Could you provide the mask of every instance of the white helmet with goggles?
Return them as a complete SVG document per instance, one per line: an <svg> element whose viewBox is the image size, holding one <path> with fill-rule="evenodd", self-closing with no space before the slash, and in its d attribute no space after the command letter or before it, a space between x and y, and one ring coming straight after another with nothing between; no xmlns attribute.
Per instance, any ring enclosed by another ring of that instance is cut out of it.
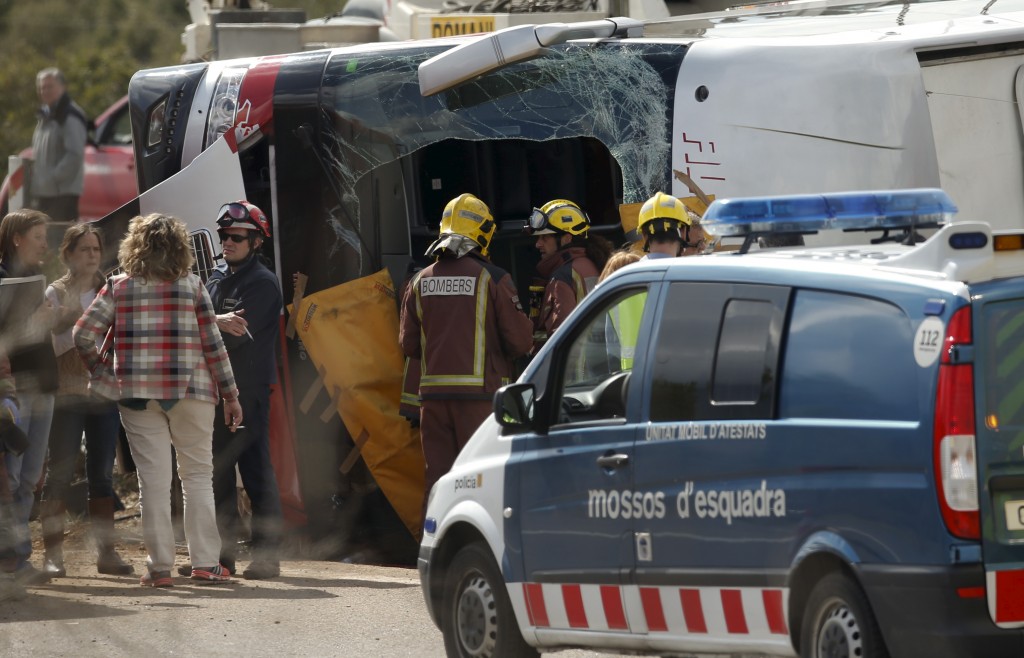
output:
<svg viewBox="0 0 1024 658"><path fill-rule="evenodd" d="M217 217L218 232L227 228L241 228L258 232L260 237L267 239L271 237L270 224L262 210L247 201L241 200L235 202L231 202L223 205L218 212Z"/></svg>

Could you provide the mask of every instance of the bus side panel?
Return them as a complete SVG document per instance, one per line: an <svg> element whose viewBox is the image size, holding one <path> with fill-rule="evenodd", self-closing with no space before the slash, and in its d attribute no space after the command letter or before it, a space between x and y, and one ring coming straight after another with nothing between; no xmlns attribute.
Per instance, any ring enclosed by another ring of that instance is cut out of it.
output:
<svg viewBox="0 0 1024 658"><path fill-rule="evenodd" d="M832 44L827 47L726 42L709 40L692 44L678 76L672 138L673 168L689 175L705 192L719 197L938 186L939 177L924 91L916 58L907 44ZM686 196L686 187L676 179L671 193Z"/></svg>
<svg viewBox="0 0 1024 658"><path fill-rule="evenodd" d="M968 52L955 50L943 53L949 59L937 60L922 60L921 72L926 91L940 170L941 186L959 206L961 219L989 222L996 229L1021 228L1024 215L1024 154L1021 121L1018 105L1020 90L1024 89L1018 70L1024 62L1024 53L1008 56L989 55L977 58L952 59L957 56L970 57Z"/></svg>

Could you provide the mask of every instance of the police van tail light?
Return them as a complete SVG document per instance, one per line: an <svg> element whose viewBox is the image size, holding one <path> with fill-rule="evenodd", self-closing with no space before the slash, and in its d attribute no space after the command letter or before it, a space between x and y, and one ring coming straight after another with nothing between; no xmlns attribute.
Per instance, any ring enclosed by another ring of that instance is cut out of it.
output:
<svg viewBox="0 0 1024 658"><path fill-rule="evenodd" d="M968 306L956 311L948 326L939 369L934 422L934 458L937 493L944 522L952 535L966 539L980 539L974 404L974 382L973 363L960 363L958 347L972 344L971 310Z"/></svg>

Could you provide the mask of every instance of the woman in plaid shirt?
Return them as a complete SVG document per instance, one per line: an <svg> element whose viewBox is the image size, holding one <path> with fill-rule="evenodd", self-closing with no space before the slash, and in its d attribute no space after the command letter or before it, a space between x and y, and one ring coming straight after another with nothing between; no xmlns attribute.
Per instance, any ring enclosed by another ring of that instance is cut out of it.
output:
<svg viewBox="0 0 1024 658"><path fill-rule="evenodd" d="M185 530L192 566L191 578L201 584L229 581L230 573L218 563L220 548L212 487L212 434L216 402L224 398L224 420L234 431L243 421L237 388L208 293L199 278L191 272L193 258L186 228L181 221L158 213L132 219L118 254L124 274L114 277L102 288L73 331L75 344L96 384L106 367L97 349L112 326L114 344L113 369L117 384L120 415L138 471L144 538L149 554L143 586L170 587L175 551L170 502L172 471L171 445L175 448L185 500Z"/></svg>

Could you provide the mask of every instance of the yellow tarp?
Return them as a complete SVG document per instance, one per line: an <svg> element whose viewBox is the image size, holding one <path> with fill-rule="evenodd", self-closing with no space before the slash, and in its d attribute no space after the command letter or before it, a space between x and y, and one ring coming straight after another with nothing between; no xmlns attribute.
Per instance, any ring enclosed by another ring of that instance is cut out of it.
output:
<svg viewBox="0 0 1024 658"><path fill-rule="evenodd" d="M337 409L351 437L355 440L365 431L368 436L362 448L362 456L384 494L414 537L420 538L424 482L424 463L419 435L399 413L404 360L398 341L399 324L395 288L387 270L303 297L296 315L296 329L315 365L324 375L324 386L335 398Z"/></svg>

